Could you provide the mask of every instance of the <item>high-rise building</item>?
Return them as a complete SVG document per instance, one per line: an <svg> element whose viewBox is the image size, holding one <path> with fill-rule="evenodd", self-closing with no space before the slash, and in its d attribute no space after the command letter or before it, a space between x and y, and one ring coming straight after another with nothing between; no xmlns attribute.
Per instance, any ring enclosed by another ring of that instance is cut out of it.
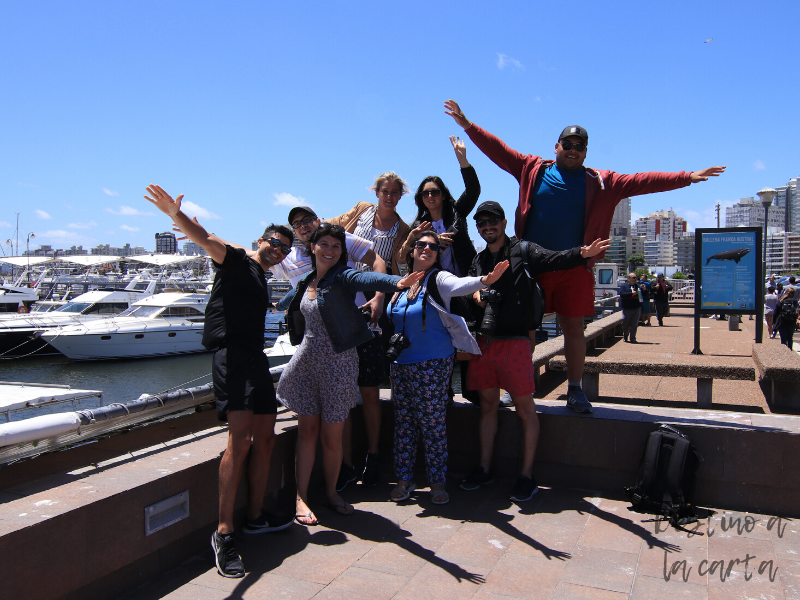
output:
<svg viewBox="0 0 800 600"><path fill-rule="evenodd" d="M204 256L208 253L198 244L194 242L190 241L186 241L183 245L183 254L189 256Z"/></svg>
<svg viewBox="0 0 800 600"><path fill-rule="evenodd" d="M644 250L646 265L649 267L664 267L676 265L675 246L674 241L667 239L659 239L655 240L646 240L644 243Z"/></svg>
<svg viewBox="0 0 800 600"><path fill-rule="evenodd" d="M764 227L764 210L763 206L759 200L752 197L742 198L738 203L726 208L725 227ZM785 207L772 205L769 210L769 219L768 230L774 232L785 231Z"/></svg>
<svg viewBox="0 0 800 600"><path fill-rule="evenodd" d="M176 238L175 234L171 232L164 232L162 233L156 233L155 238L156 244L155 253L160 254L176 254L178 250Z"/></svg>
<svg viewBox="0 0 800 600"><path fill-rule="evenodd" d="M615 209L611 225L609 237L620 236L626 236L630 235L631 223L631 202L630 198L623 198L617 205Z"/></svg>
<svg viewBox="0 0 800 600"><path fill-rule="evenodd" d="M674 243L675 266L685 271L694 271L695 267L695 232L688 232L676 237Z"/></svg>
<svg viewBox="0 0 800 600"><path fill-rule="evenodd" d="M798 184L800 177L796 178L790 179L787 185L779 186L775 188L778 193L773 203L773 207L780 207L784 209L784 230L789 232L800 233L800 197L798 194ZM770 208L770 212L774 209Z"/></svg>
<svg viewBox="0 0 800 600"><path fill-rule="evenodd" d="M778 273L800 269L800 233L781 232L774 234L770 233L767 238L767 258L766 267L767 273Z"/></svg>
<svg viewBox="0 0 800 600"><path fill-rule="evenodd" d="M645 236L647 241L674 241L675 237L684 233L687 231L687 222L682 218L677 216L671 208L669 211L656 211L645 217L636 220L634 230L634 234L640 236Z"/></svg>
<svg viewBox="0 0 800 600"><path fill-rule="evenodd" d="M610 247L606 250L605 257L601 262L608 262L617 264L624 269L626 269L631 255L635 254L644 253L644 246L645 238L642 236L635 236L628 235L624 236L612 236Z"/></svg>

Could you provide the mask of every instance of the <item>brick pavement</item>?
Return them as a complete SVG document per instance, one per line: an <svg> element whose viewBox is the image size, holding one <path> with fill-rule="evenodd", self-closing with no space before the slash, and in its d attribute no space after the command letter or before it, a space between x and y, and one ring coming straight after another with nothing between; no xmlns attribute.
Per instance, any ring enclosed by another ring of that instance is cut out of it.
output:
<svg viewBox="0 0 800 600"><path fill-rule="evenodd" d="M497 600L549 598L667 599L672 598L800 598L800 527L795 521L771 521L767 516L725 512L716 513L698 525L698 530L712 535L690 535L653 523L640 523L644 516L629 512L625 501L579 490L543 489L530 502L517 506L506 499L512 483L498 482L474 492L462 492L451 482L451 503L446 506L433 506L426 491L417 491L410 501L398 505L387 501L389 486L368 490L357 488L345 494L358 511L350 518L319 508L320 525L312 528L295 525L280 533L238 537L238 546L249 574L242 580L223 579L216 573L210 548L162 578L124 596L124 600L245 598L250 599L402 599L411 598Z"/></svg>

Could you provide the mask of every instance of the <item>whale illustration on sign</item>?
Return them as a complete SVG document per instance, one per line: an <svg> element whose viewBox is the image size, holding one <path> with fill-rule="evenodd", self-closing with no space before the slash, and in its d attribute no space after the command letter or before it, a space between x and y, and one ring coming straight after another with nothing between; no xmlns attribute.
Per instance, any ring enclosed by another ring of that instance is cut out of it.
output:
<svg viewBox="0 0 800 600"><path fill-rule="evenodd" d="M708 265L711 260L730 261L734 261L738 264L743 257L750 252L750 248L741 248L720 252L713 255L707 259L706 265Z"/></svg>

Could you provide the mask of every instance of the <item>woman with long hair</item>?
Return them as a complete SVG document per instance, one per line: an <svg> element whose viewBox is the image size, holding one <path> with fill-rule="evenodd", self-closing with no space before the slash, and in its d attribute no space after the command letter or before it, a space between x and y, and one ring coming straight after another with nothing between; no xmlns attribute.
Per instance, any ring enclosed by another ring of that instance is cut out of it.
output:
<svg viewBox="0 0 800 600"><path fill-rule="evenodd" d="M348 267L343 227L323 223L312 236L310 248L313 269L289 293L288 325L291 342L300 346L282 373L276 392L278 399L286 406L298 414L298 437L296 453L296 475L297 485L296 520L303 525L315 525L318 521L308 505L308 486L315 457L318 437L322 442L327 505L342 515L352 514L353 508L338 495L336 484L342 461L342 435L345 419L358 400L358 358L356 346L371 338L372 334L355 302L355 294L360 291L393 292L406 289L422 278L422 274L411 274L405 277L357 271Z"/></svg>
<svg viewBox="0 0 800 600"><path fill-rule="evenodd" d="M407 265L412 274L421 278L407 290L395 293L388 308L396 332L390 349L391 357L392 398L395 406L395 431L394 462L397 484L389 498L397 502L407 499L416 486L413 480L418 434L422 434L425 450L426 469L431 491L431 501L435 504L445 504L450 500L445 488L447 445L445 418L450 378L452 373L456 348L476 353L481 353L462 318L449 313L451 298L471 294L495 282L509 266L507 261L498 264L491 273L482 277L458 277L442 269L440 260L442 248L439 235L432 230L416 232L412 238L412 250L407 257Z"/></svg>
<svg viewBox="0 0 800 600"><path fill-rule="evenodd" d="M778 315L775 325L780 335L781 343L793 349L793 337L798 318L798 301L795 287L787 286L780 298L774 313Z"/></svg>

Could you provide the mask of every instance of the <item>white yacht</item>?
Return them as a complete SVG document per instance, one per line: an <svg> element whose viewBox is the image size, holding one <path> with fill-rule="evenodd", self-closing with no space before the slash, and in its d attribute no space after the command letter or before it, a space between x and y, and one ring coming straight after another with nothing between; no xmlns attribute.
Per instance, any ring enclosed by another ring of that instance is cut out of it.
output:
<svg viewBox="0 0 800 600"><path fill-rule="evenodd" d="M206 308L209 296L205 294L191 294L176 292L168 292L154 295L137 302L120 314L101 321L87 322L44 332L42 338L72 360L98 360L152 357L207 352L201 342Z"/></svg>
<svg viewBox="0 0 800 600"><path fill-rule="evenodd" d="M101 320L125 311L137 301L152 295L156 285L155 281L147 282L143 289L136 289L138 282L133 281L125 290L113 291L98 290L87 292L60 306L55 306L60 301L42 301L41 309L35 304L36 309L30 313L13 315L0 319L0 356L6 358L15 357L56 355L60 353L37 334L45 331L95 320Z"/></svg>

